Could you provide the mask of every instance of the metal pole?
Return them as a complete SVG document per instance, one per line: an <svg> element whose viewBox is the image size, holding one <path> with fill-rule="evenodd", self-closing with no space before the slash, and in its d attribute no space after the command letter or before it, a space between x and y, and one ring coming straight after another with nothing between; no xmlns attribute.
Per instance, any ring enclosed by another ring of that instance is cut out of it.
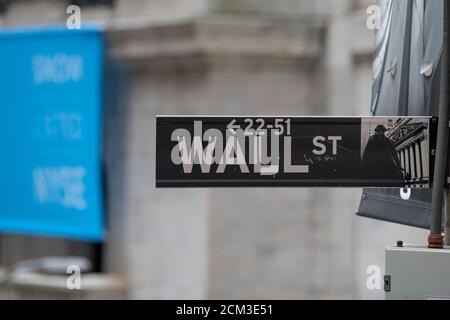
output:
<svg viewBox="0 0 450 320"><path fill-rule="evenodd" d="M431 230L428 240L428 248L443 248L444 244L444 240L442 234L442 218L444 191L444 185L446 180L447 164L448 139L449 129L449 109L448 105L449 85L448 79L449 70L448 55L449 25L449 13L450 5L449 1L443 1L444 5L444 27L443 50L442 62L441 85L441 91L437 139L437 143L433 183L432 198L432 207Z"/></svg>
<svg viewBox="0 0 450 320"><path fill-rule="evenodd" d="M450 190L447 190L446 195L446 206L445 229L445 238L444 236L446 246L450 246Z"/></svg>

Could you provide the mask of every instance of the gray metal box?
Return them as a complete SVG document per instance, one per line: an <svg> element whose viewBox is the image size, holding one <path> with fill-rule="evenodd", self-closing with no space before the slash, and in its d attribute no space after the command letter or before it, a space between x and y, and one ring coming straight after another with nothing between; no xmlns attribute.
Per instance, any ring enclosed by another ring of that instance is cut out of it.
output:
<svg viewBox="0 0 450 320"><path fill-rule="evenodd" d="M442 250L430 249L423 246L405 246L403 247L386 247L385 251L386 263L384 282L386 295L386 299L391 300L403 300L450 299L450 248L446 248Z"/></svg>

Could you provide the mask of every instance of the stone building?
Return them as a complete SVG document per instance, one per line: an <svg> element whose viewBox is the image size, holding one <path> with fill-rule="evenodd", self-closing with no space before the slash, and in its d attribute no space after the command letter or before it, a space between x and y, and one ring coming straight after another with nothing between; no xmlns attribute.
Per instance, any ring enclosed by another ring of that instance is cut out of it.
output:
<svg viewBox="0 0 450 320"><path fill-rule="evenodd" d="M245 189L157 190L154 186L155 115L159 114L333 115L361 116L369 113L373 32L366 27L366 9L373 0L117 0L112 1L73 1L81 5L82 22L97 21L104 26L108 45L106 63L107 67L105 101L105 164L107 179L107 206L108 234L101 251L102 274L118 279L126 297L151 299L182 298L301 298L319 299L330 298L383 298L382 290L368 290L366 286L368 265L384 266L384 246L401 239L407 242L424 242L428 232L355 217L361 189ZM69 1L53 0L5 0L0 16L0 26L31 25L64 22ZM48 254L83 252L93 248L68 241L2 234L0 259L3 265L25 258ZM41 283L32 287L36 296L44 295L46 285ZM26 284L18 285L14 288L20 294Z"/></svg>

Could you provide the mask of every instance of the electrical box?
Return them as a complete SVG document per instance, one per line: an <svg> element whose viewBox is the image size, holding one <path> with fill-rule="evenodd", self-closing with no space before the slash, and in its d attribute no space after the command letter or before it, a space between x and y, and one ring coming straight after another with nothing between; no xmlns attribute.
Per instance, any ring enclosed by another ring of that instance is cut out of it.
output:
<svg viewBox="0 0 450 320"><path fill-rule="evenodd" d="M408 246L398 247L386 247L385 252L385 267L384 286L386 300L450 300L450 246L443 249L430 249L424 246Z"/></svg>

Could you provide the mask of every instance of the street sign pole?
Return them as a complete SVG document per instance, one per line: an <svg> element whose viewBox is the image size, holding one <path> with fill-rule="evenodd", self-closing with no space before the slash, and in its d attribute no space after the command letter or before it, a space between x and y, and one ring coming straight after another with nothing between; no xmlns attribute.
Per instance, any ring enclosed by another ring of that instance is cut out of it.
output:
<svg viewBox="0 0 450 320"><path fill-rule="evenodd" d="M444 240L445 246L450 246L450 191L448 188L446 191L446 211L445 209L446 215L445 219L444 232L445 232L444 236Z"/></svg>
<svg viewBox="0 0 450 320"><path fill-rule="evenodd" d="M442 214L444 193L448 199L449 193L445 191L446 174L448 166L448 159L447 155L448 147L449 121L449 115L448 96L450 92L449 87L449 62L448 58L449 24L449 12L450 6L448 1L444 1L444 31L442 63L441 88L441 97L440 101L438 129L436 154L435 163L434 179L432 195L432 208L431 227L430 234L428 238L428 248L442 249L444 245L444 239L442 235Z"/></svg>
<svg viewBox="0 0 450 320"><path fill-rule="evenodd" d="M450 19L450 6L447 1L444 1L444 29L443 58L444 62L443 69L444 79L443 77L444 82L442 86L443 90L443 95L445 104L448 108L449 99L448 96L450 93L450 74L450 65L449 60L450 56L448 51L450 46L449 44L450 30L450 25L449 27ZM450 187L445 190L447 202L445 220L445 245L450 247ZM447 157L447 164L449 160ZM449 124L450 127L450 121Z"/></svg>

